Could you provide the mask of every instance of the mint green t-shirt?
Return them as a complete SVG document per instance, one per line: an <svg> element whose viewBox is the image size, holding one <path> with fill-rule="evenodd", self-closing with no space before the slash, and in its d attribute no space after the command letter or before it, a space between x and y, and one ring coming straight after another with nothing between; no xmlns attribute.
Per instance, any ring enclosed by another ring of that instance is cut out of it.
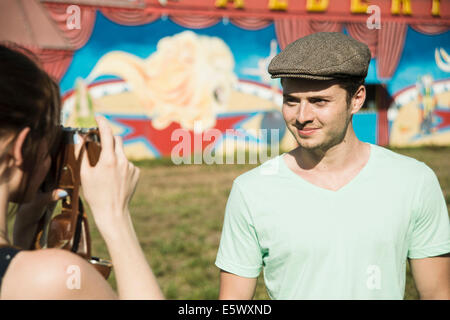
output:
<svg viewBox="0 0 450 320"><path fill-rule="evenodd" d="M270 297L274 299L403 299L404 295L407 258L417 259L435 256L450 252L450 231L448 211L437 177L431 169L422 162L393 152L385 148L371 144L370 160L352 181L337 191L323 189L303 179L288 168L282 154L235 179L227 204L222 234L215 265L223 270L243 277L256 278L264 269L264 281Z"/></svg>

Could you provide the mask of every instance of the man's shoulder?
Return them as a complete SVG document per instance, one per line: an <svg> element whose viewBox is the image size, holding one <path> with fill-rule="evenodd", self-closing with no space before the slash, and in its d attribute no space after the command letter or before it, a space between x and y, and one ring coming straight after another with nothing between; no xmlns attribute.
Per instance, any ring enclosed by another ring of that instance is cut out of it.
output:
<svg viewBox="0 0 450 320"><path fill-rule="evenodd" d="M375 159L377 163L377 167L384 170L389 173L394 172L403 173L418 174L426 174L432 172L432 171L425 163L414 158L409 156L404 155L384 147L377 145L373 145L373 149L376 153Z"/></svg>
<svg viewBox="0 0 450 320"><path fill-rule="evenodd" d="M256 186L267 183L273 183L273 180L280 176L280 161L283 155L278 155L268 160L254 168L248 171L247 171L235 178L234 183L244 187Z"/></svg>

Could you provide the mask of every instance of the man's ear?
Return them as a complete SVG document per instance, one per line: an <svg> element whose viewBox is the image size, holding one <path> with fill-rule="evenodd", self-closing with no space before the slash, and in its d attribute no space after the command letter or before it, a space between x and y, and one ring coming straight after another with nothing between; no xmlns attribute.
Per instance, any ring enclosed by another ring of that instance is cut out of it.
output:
<svg viewBox="0 0 450 320"><path fill-rule="evenodd" d="M356 92L352 99L351 105L352 111L351 113L354 114L358 112L362 107L365 101L366 95L366 89L364 85L361 85Z"/></svg>
<svg viewBox="0 0 450 320"><path fill-rule="evenodd" d="M23 158L22 149L25 141L30 131L30 127L26 127L20 131L15 140L13 143L13 146L11 151L11 155L14 162L13 162L15 166L20 166L22 165L24 160Z"/></svg>

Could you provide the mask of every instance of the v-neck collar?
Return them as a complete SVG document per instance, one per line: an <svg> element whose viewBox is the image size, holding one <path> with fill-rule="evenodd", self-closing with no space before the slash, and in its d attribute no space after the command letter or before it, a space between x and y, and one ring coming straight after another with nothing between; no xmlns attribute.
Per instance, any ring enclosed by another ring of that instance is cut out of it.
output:
<svg viewBox="0 0 450 320"><path fill-rule="evenodd" d="M370 143L368 143L370 147L369 159L368 160L362 169L358 172L356 176L343 186L337 190L332 190L321 187L305 179L290 169L285 161L285 157L286 153L283 153L280 157L281 166L287 174L295 179L297 179L303 184L324 193L335 194L341 193L350 188L365 176L367 172L371 166L373 161L375 150L376 149L374 145Z"/></svg>

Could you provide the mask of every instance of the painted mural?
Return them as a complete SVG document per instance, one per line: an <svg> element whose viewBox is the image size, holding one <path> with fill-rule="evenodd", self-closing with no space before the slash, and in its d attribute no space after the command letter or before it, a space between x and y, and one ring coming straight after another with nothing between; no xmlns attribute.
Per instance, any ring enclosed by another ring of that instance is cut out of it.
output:
<svg viewBox="0 0 450 320"><path fill-rule="evenodd" d="M390 111L393 119L390 134L390 145L395 146L443 145L449 145L450 139L450 81L447 80L435 82L430 74L426 74L418 77L416 85L402 91L395 99L396 103Z"/></svg>
<svg viewBox="0 0 450 320"><path fill-rule="evenodd" d="M391 81L391 89L394 102L391 106L388 113L389 125L389 145L401 147L427 145L450 146L450 59L448 53L450 49L450 37L448 32L440 35L426 38L416 32L412 31L408 35L410 40L405 43L405 51L395 77ZM411 43L424 43L424 45L419 48Z"/></svg>
<svg viewBox="0 0 450 320"><path fill-rule="evenodd" d="M258 30L245 30L230 23L225 19L211 27L193 30L185 28L163 17L151 23L137 26L119 25L109 20L98 11L91 37L83 47L75 52L72 63L60 83L64 100L63 121L66 126L89 127L95 125L94 114L102 114L109 120L116 134L123 136L126 153L130 158L137 159L169 156L180 140L173 139L172 134L177 129L186 129L193 141L210 129L219 130L223 135L211 143L216 153L228 152L228 145L236 142L236 134L229 135L230 128L243 136L235 147L252 149L252 144L259 145L280 144L282 150L289 150L295 147L295 142L287 130L281 112L282 98L279 81L271 79L267 71L268 63L279 51L274 24ZM391 79L379 79L376 72L377 60L372 58L366 84L384 84L394 101L388 110L389 132L389 144L396 146L421 145L425 144L450 145L450 85L449 72L450 32L430 36L408 29L405 45L397 70ZM353 122L356 134L361 140L377 144L378 114L374 109L354 115ZM279 136L261 135L262 130L278 129ZM210 144L206 143L199 147L192 145L192 152L204 150ZM418 49L416 43L424 44Z"/></svg>
<svg viewBox="0 0 450 320"><path fill-rule="evenodd" d="M259 31L260 36L254 37L254 31L247 31L234 26L224 24L199 31L186 30L171 22L162 20L144 26L131 28L111 23L99 13L93 35L85 47L78 51L70 68L61 83L62 90L66 89L63 112L65 126L88 127L95 125L94 114L103 114L111 123L116 133L123 137L127 154L134 159L170 156L173 148L179 141L172 139L172 132L180 128L188 131L193 138L209 129L218 129L222 134L221 138L213 142L215 151L220 154L230 150L227 142L239 147L252 149L251 144L264 145L271 143L281 143L284 148L292 148L294 141L286 132L285 125L280 110L282 99L278 81L271 80L266 71L268 64L277 51L274 29ZM236 142L236 135L229 135L230 129L244 133L242 143ZM279 129L278 141L271 141L270 129ZM106 40L103 32L106 28L115 38ZM244 45L238 40L243 37L250 41ZM260 135L261 129L265 129L270 134ZM204 143L202 149L210 144ZM137 34L143 35L138 39ZM99 50L98 45L104 46Z"/></svg>

